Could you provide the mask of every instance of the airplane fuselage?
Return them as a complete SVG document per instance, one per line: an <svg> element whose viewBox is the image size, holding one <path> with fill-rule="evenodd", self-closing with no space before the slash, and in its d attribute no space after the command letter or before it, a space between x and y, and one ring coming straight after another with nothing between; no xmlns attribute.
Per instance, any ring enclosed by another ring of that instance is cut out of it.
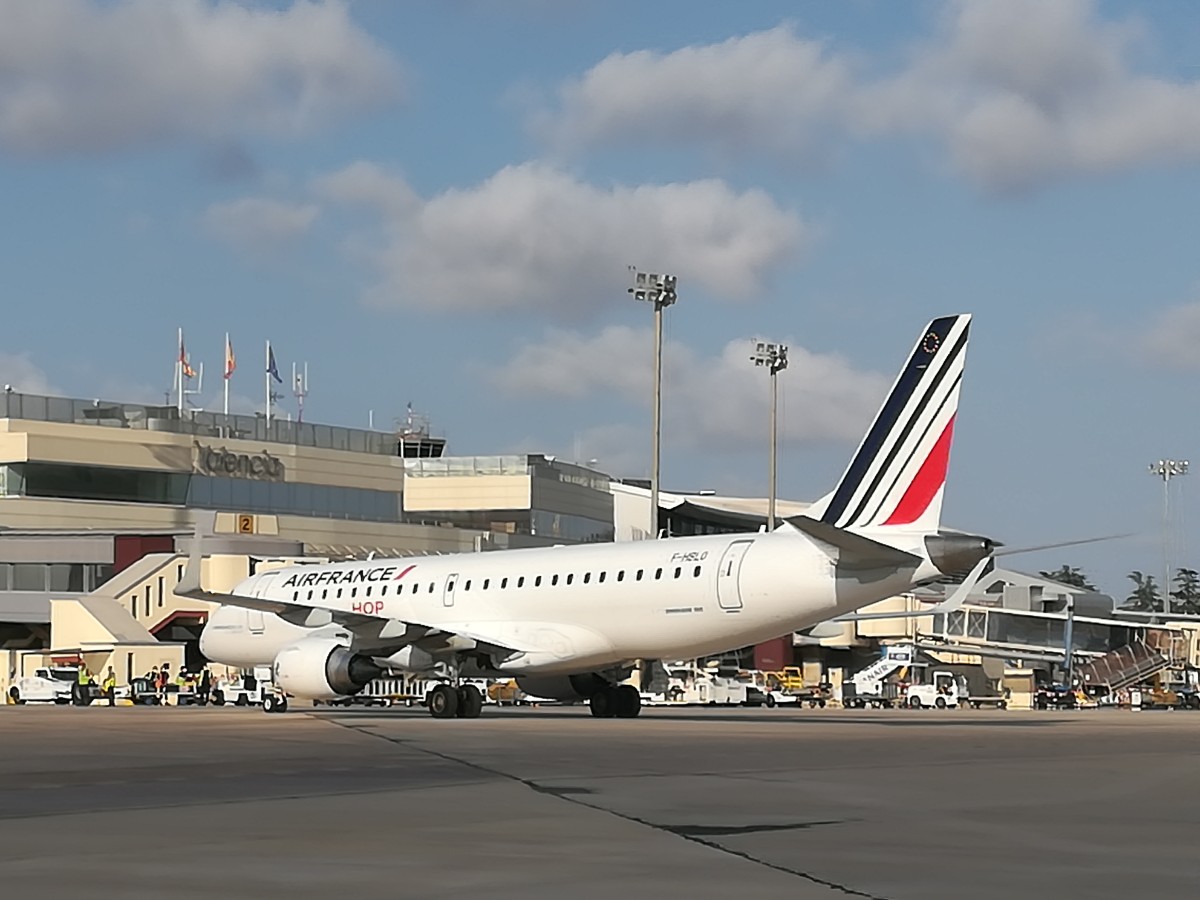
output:
<svg viewBox="0 0 1200 900"><path fill-rule="evenodd" d="M729 534L659 540L297 566L253 575L235 588L235 594L308 609L316 606L380 620L380 639L397 638L415 625L455 635L460 643L477 634L516 651L492 656L491 671L504 674L567 674L598 670L643 658L683 659L715 654L789 633L903 591L940 574L927 560L909 569L839 570L837 549L786 526L772 533ZM331 621L311 620L300 623L231 605L215 612L202 638L202 651L212 660L238 666L269 664L282 647L313 635L351 638L349 630ZM389 622L400 629L389 635Z"/></svg>

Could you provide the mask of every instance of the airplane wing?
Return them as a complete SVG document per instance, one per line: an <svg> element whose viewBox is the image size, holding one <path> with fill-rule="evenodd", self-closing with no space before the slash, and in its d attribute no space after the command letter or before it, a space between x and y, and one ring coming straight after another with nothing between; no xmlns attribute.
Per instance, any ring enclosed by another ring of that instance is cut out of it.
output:
<svg viewBox="0 0 1200 900"><path fill-rule="evenodd" d="M183 578L175 589L175 594L203 601L252 609L276 615L293 624L316 627L333 623L343 627L353 634L355 648L374 655L390 655L410 645L416 645L433 650L454 646L460 649L473 649L503 655L526 653L537 648L513 645L512 641L502 641L472 628L461 628L414 621L405 621L316 605L308 605L256 597L208 591L201 587L199 581L200 565L198 555L194 548Z"/></svg>

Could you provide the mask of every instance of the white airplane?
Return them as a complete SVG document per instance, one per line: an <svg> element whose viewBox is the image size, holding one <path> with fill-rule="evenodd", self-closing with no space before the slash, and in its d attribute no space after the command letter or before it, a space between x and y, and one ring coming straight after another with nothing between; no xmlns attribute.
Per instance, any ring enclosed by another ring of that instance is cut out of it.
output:
<svg viewBox="0 0 1200 900"><path fill-rule="evenodd" d="M955 595L960 601L989 562L997 544L985 537L938 530L943 492L971 317L959 315L935 319L923 332L835 491L772 531L296 566L251 575L228 594L208 592L199 586L201 540L194 540L188 570L176 593L221 604L201 635L201 651L211 660L240 667L272 664L277 687L296 698L331 699L353 695L385 670L437 674L445 679L429 693L429 711L436 718L478 717L483 703L479 689L459 682L468 677L514 677L529 694L564 700L588 700L594 717L635 717L640 711L639 691L623 682L639 659L685 659L717 654L813 626L929 582L972 571ZM267 708L280 710L287 702L276 698Z"/></svg>

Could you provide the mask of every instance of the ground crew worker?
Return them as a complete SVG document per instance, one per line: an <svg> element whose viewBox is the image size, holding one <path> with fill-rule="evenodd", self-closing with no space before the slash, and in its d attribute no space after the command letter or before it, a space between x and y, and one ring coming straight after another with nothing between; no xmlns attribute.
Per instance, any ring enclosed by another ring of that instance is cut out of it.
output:
<svg viewBox="0 0 1200 900"><path fill-rule="evenodd" d="M77 682L73 687L75 703L78 706L86 706L90 700L89 687L88 687L91 676L85 664L81 660L77 672Z"/></svg>
<svg viewBox="0 0 1200 900"><path fill-rule="evenodd" d="M107 674L103 682L102 687L104 694L107 698L109 707L115 706L115 689L117 681L112 666L108 668Z"/></svg>

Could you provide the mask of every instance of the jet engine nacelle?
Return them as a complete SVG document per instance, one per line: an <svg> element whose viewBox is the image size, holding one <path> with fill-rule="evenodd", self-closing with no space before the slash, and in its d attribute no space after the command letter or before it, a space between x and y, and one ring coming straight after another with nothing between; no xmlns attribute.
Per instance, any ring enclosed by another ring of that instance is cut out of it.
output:
<svg viewBox="0 0 1200 900"><path fill-rule="evenodd" d="M576 701L588 699L599 690L609 683L595 672L576 675L564 676L523 676L515 679L521 690L530 696L561 701Z"/></svg>
<svg viewBox="0 0 1200 900"><path fill-rule="evenodd" d="M368 657L355 653L337 639L312 637L281 648L275 659L273 669L276 684L287 693L308 699L332 699L357 694L373 679L379 676L382 670Z"/></svg>

